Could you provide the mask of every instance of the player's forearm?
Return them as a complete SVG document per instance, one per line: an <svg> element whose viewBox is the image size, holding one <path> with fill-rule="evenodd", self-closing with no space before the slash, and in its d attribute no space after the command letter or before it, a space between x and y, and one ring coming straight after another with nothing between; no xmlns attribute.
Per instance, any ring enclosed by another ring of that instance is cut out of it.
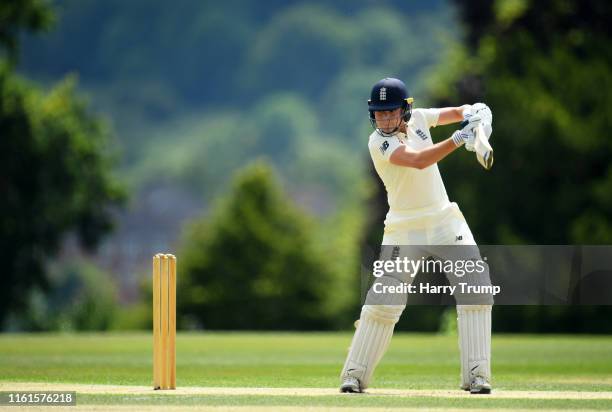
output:
<svg viewBox="0 0 612 412"><path fill-rule="evenodd" d="M458 108L459 110L459 117L458 121L460 122L464 120L466 111L469 113L471 106L470 104L464 104Z"/></svg>
<svg viewBox="0 0 612 412"><path fill-rule="evenodd" d="M460 122L464 120L464 111L470 108L470 105L466 104L458 107L449 107L440 109L438 121L438 125L444 125L456 123Z"/></svg>
<svg viewBox="0 0 612 412"><path fill-rule="evenodd" d="M393 152L390 158L390 162L394 164L407 167L411 167L419 169L423 169L432 165L438 162L444 158L458 147L452 137L443 141L418 151L413 150L407 146L402 147Z"/></svg>

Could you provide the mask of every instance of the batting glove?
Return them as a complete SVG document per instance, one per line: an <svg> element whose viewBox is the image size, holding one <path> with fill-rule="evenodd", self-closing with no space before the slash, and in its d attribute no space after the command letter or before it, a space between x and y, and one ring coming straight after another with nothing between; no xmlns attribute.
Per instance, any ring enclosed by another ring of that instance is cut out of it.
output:
<svg viewBox="0 0 612 412"><path fill-rule="evenodd" d="M471 132L471 137L466 140L466 150L474 152L475 150L474 144L475 140L474 129L480 124L482 124L487 139L489 138L492 132L492 113L489 107L483 103L476 103L464 111L464 120L461 125L462 125L464 131Z"/></svg>
<svg viewBox="0 0 612 412"><path fill-rule="evenodd" d="M490 108L486 104L482 103L476 103L470 107L470 115L478 115L481 119L484 124L492 125L492 112Z"/></svg>
<svg viewBox="0 0 612 412"><path fill-rule="evenodd" d="M456 146L458 147L466 143L471 140L473 145L474 136L473 132L466 130L462 129L454 132L452 136L452 139Z"/></svg>

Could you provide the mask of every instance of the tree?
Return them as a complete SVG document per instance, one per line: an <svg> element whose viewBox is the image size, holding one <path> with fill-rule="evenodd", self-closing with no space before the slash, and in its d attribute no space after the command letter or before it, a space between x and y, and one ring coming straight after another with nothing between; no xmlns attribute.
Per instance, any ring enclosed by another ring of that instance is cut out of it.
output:
<svg viewBox="0 0 612 412"><path fill-rule="evenodd" d="M450 156L439 164L451 199L458 201L478 242L484 244L561 244L576 243L591 244L612 242L612 168L612 145L608 135L612 122L612 52L608 25L612 4L604 0L567 1L483 0L457 0L458 10L466 30L464 44L457 43L433 76L430 91L434 106L441 107L484 101L492 108L494 114L492 142L496 152L495 167L489 172L484 172L476 163L473 154L459 153ZM509 332L591 332L608 333L609 307L495 307L495 330ZM450 129L434 130L434 135L448 137ZM377 205L383 205L385 198L378 198Z"/></svg>
<svg viewBox="0 0 612 412"><path fill-rule="evenodd" d="M49 293L43 294L40 290L36 290L31 294L26 312L15 318L13 324L9 321L10 327L14 327L18 330L37 331L75 331L107 330L113 326L118 311L117 292L116 284L110 276L90 263L77 259L67 263L53 264L48 266L50 289Z"/></svg>
<svg viewBox="0 0 612 412"><path fill-rule="evenodd" d="M46 3L42 0L14 0L0 3L0 49L5 49L8 59L12 62L17 60L19 45L18 39L20 31L24 29L32 31L41 31L49 28L53 22L54 18L52 11Z"/></svg>
<svg viewBox="0 0 612 412"><path fill-rule="evenodd" d="M457 2L467 27L467 50L442 70L436 90L436 100L439 105L484 101L492 107L494 115L493 144L497 151L496 165L490 173L484 173L476 167L471 156L454 156L441 163L450 194L461 203L478 241L492 243L516 242L548 244L612 242L612 217L609 212L612 205L612 169L610 162L612 147L608 134L612 124L612 52L609 45L608 18L612 5L605 0L567 1L551 0L532 2L510 0L491 2L474 0ZM479 207L479 202L486 200L486 207Z"/></svg>
<svg viewBox="0 0 612 412"><path fill-rule="evenodd" d="M111 173L112 158L108 151L108 134L100 121L87 112L85 104L74 96L74 82L69 79L45 95L4 68L0 70L0 129L2 136L0 140L0 192L4 195L0 206L0 257L3 263L3 281L5 286L0 289L0 321L12 310L23 310L30 289L37 287L46 289L48 285L45 270L45 262L58 251L65 234L75 232L85 247L93 248L99 239L112 228L111 208L119 204L124 196L121 187Z"/></svg>
<svg viewBox="0 0 612 412"><path fill-rule="evenodd" d="M612 165L612 144L608 136L612 123L612 51L610 47L609 20L612 4L605 0L538 1L502 0L494 2L479 0L456 1L467 31L466 44L440 71L434 93L439 106L484 101L491 106L494 114L493 144L496 150L496 164L491 172L485 173L476 166L472 156L452 156L441 164L451 197L459 201L477 239L482 243L587 244L610 244L612 240ZM498 331L543 332L590 332L609 333L610 307L582 306L550 307L496 307L494 326Z"/></svg>
<svg viewBox="0 0 612 412"><path fill-rule="evenodd" d="M330 267L315 247L311 221L282 194L275 183L272 170L264 162L258 162L242 171L235 179L231 192L227 198L219 202L211 217L197 220L188 229L181 252L182 262L179 269L178 308L183 325L188 322L211 329L319 329L328 327L329 323L324 314L323 303L330 286Z"/></svg>
<svg viewBox="0 0 612 412"><path fill-rule="evenodd" d="M25 310L32 290L49 292L50 284L46 270L46 262L56 254L65 236L74 233L85 247L92 249L112 226L112 208L120 204L124 196L122 188L111 172L114 157L109 150L109 133L100 120L90 113L85 102L75 96L75 80L69 77L46 94L12 72L17 45L17 37L20 29L40 30L46 27L52 13L42 1L5 2L0 5L3 26L0 32L0 43L12 57L7 61L0 61L0 191L3 200L0 204L0 258L3 263L2 268L3 286L0 290L0 326L10 313Z"/></svg>

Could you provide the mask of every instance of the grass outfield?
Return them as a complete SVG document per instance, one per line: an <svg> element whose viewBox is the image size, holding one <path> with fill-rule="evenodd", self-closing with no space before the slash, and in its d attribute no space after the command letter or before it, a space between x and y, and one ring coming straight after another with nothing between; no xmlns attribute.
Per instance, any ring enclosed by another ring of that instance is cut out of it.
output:
<svg viewBox="0 0 612 412"><path fill-rule="evenodd" d="M253 407L282 407L287 410L304 410L308 407L394 408L430 408L587 409L612 409L612 336L493 336L493 354L494 394L490 396L472 396L458 390L459 380L457 337L419 334L396 334L387 353L376 373L368 395L342 395L337 393L338 375L352 335L347 333L180 333L177 338L177 392L149 391L152 377L152 338L149 333L136 334L0 334L0 391L49 388L66 390L72 383L78 394L78 409L97 409L99 404L115 409L138 405L138 409L167 405L190 407L207 406L216 409L227 407L249 410ZM262 391L256 388L280 388Z"/></svg>

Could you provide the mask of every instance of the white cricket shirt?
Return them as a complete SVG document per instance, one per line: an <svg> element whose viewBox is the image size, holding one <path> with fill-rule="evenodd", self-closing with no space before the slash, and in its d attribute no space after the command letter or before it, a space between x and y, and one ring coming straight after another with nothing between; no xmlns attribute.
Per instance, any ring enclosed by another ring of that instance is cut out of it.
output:
<svg viewBox="0 0 612 412"><path fill-rule="evenodd" d="M436 126L439 118L439 109L413 109L411 118L407 125L407 134L399 133L394 136L388 137L382 136L375 131L370 135L368 144L369 150L374 166L386 189L390 213L394 212L418 214L429 208L435 208L447 205L449 201L437 164L432 165L422 170L392 164L389 159L393 151L405 145L417 150L433 145L430 128Z"/></svg>

